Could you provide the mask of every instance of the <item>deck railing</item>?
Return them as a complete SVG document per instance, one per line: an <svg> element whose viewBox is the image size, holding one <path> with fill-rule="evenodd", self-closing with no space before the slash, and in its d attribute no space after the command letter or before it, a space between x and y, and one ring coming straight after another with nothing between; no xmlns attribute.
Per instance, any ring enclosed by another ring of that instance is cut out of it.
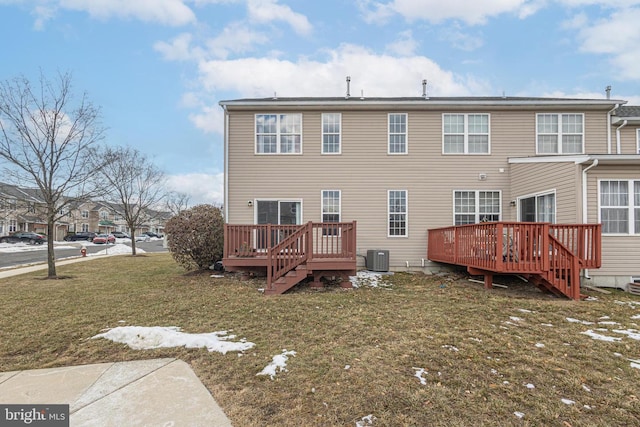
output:
<svg viewBox="0 0 640 427"><path fill-rule="evenodd" d="M599 224L560 224L513 222L492 222L431 229L428 234L428 260L473 267L480 269L498 272L525 273L536 273L549 271L551 254L550 235L576 256L582 268L598 268L601 264L601 237Z"/></svg>

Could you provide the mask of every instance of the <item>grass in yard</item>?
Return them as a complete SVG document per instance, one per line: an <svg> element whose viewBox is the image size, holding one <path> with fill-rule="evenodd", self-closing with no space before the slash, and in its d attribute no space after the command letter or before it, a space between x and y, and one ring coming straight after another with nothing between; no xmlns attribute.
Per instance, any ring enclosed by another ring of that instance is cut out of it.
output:
<svg viewBox="0 0 640 427"><path fill-rule="evenodd" d="M55 281L41 280L42 272L0 280L2 315L0 319L0 371L167 357L176 357L188 362L236 426L353 426L357 424L380 426L556 425L561 426L609 425L640 425L639 372L628 359L640 359L640 342L632 335L613 331L639 330L640 298L616 291L609 295L587 292L598 300L578 302L552 298L517 280L509 282L509 289L484 290L481 285L468 282L462 275L434 276L395 274L388 279L391 286L343 291L334 286L318 293L303 286L282 296L264 297L258 291L264 280L240 281L230 276L217 280L206 275L188 275L166 254L138 257L120 256L58 267L58 273L69 278ZM87 339L108 328L125 325L146 326L178 326L190 334L227 330L257 345L243 355L210 353L205 349L174 348L138 351L104 339ZM286 372L278 372L274 379L255 375L286 349L298 353L288 359ZM598 340L582 333L589 331L621 339L613 342ZM362 421L371 413L373 425Z"/></svg>

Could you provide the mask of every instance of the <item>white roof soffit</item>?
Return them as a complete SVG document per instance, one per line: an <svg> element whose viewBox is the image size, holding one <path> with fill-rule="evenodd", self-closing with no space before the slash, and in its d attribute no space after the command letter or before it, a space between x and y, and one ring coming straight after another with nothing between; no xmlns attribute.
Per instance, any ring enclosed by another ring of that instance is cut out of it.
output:
<svg viewBox="0 0 640 427"><path fill-rule="evenodd" d="M502 107L539 108L554 108L579 107L583 109L610 109L617 105L624 104L628 101L607 99L556 99L534 98L441 98L362 98L354 96L347 99L341 98L274 98L225 100L218 102L221 107L229 109L251 109L269 107L286 107L307 108L330 107L358 108L365 107L378 108L382 107L399 106L406 108L426 108L482 107Z"/></svg>
<svg viewBox="0 0 640 427"><path fill-rule="evenodd" d="M620 155L612 154L610 155L605 154L601 155L587 155L565 156L548 156L526 157L516 157L507 159L509 164L517 164L550 163L559 163L590 164L594 162L597 159L600 165L631 164L640 164L640 154L636 155L631 154L627 155Z"/></svg>

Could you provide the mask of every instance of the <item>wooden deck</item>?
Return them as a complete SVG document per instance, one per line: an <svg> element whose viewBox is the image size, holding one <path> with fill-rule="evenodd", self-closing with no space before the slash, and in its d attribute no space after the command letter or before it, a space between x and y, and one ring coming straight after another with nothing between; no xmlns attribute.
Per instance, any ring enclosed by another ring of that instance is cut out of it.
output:
<svg viewBox="0 0 640 427"><path fill-rule="evenodd" d="M226 224L224 228L224 248L223 263L227 271L249 271L266 272L267 282L266 295L279 294L284 292L311 275L314 279L312 286L322 287L321 277L341 277L342 286L351 287L348 276L356 274L356 222L340 223L319 223L309 222L302 225L278 225L274 224L254 225L238 225Z"/></svg>
<svg viewBox="0 0 640 427"><path fill-rule="evenodd" d="M506 222L493 222L441 228L428 230L428 259L438 262L465 266L471 274L485 275L485 287L491 288L493 274L518 274L526 277L537 286L559 295L563 295L576 300L580 299L580 269L601 267L601 224L565 224Z"/></svg>

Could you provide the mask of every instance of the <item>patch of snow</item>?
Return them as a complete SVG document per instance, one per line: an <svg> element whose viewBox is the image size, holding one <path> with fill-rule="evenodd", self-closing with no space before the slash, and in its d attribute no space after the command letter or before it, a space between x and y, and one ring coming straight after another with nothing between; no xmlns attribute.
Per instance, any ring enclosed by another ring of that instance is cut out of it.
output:
<svg viewBox="0 0 640 427"><path fill-rule="evenodd" d="M583 408L589 410L593 408L589 405L585 405L587 404L583 405Z"/></svg>
<svg viewBox="0 0 640 427"><path fill-rule="evenodd" d="M567 317L566 320L571 323L579 323L585 325L593 325L594 323L595 322L585 321L584 321L577 319Z"/></svg>
<svg viewBox="0 0 640 427"><path fill-rule="evenodd" d="M539 348L543 348L546 346L542 343L537 343L536 342L535 347Z"/></svg>
<svg viewBox="0 0 640 427"><path fill-rule="evenodd" d="M613 321L599 321L598 324L601 325L617 325L620 323Z"/></svg>
<svg viewBox="0 0 640 427"><path fill-rule="evenodd" d="M563 398L562 397L561 402L567 405L571 405L575 404L575 401L569 399Z"/></svg>
<svg viewBox="0 0 640 427"><path fill-rule="evenodd" d="M635 315L630 318L632 319L640 319L640 314L636 315Z"/></svg>
<svg viewBox="0 0 640 427"><path fill-rule="evenodd" d="M630 365L633 368L640 369L640 363L637 363L631 362Z"/></svg>
<svg viewBox="0 0 640 427"><path fill-rule="evenodd" d="M598 298L593 296L589 296L584 300L587 301L598 301Z"/></svg>
<svg viewBox="0 0 640 427"><path fill-rule="evenodd" d="M627 337L631 339L640 341L640 334L638 331L634 330L613 330L613 332L621 334L627 335Z"/></svg>
<svg viewBox="0 0 640 427"><path fill-rule="evenodd" d="M535 385L531 384L533 383L530 383L526 384L526 387L529 389L535 389Z"/></svg>
<svg viewBox="0 0 640 427"><path fill-rule="evenodd" d="M547 327L551 327L555 326L552 324L546 323L542 323L539 325Z"/></svg>
<svg viewBox="0 0 640 427"><path fill-rule="evenodd" d="M427 384L426 379L422 375L428 372L423 368L417 368L413 367L412 369L416 370L414 376L417 377L422 385L426 385Z"/></svg>
<svg viewBox="0 0 640 427"><path fill-rule="evenodd" d="M532 313L532 311L527 309L523 309L521 308L517 310L524 313Z"/></svg>
<svg viewBox="0 0 640 427"><path fill-rule="evenodd" d="M344 369L347 370L348 370L352 367L349 365L345 365Z"/></svg>
<svg viewBox="0 0 640 427"><path fill-rule="evenodd" d="M235 335L227 335L227 331L219 331L210 333L192 334L181 332L181 328L177 327L152 327L130 326L121 326L109 330L106 332L93 336L92 339L103 338L116 342L126 344L133 349L139 350L172 347L201 348L206 348L211 352L218 352L225 354L229 351L245 351L255 346L254 343L248 342L243 339L238 342L232 342L226 340L235 338Z"/></svg>
<svg viewBox="0 0 640 427"><path fill-rule="evenodd" d="M260 372L255 375L269 375L272 380L273 380L277 372L287 371L286 367L286 363L288 360L288 356L295 356L297 352L293 351L288 351L284 348L282 354L273 356L272 362L268 365Z"/></svg>
<svg viewBox="0 0 640 427"><path fill-rule="evenodd" d="M472 337L471 337L468 339L479 343L483 342L482 341L482 340L478 338Z"/></svg>
<svg viewBox="0 0 640 427"><path fill-rule="evenodd" d="M621 341L621 338L611 337L603 335L597 333L592 330L588 330L580 333L591 337L594 339L611 342L620 341Z"/></svg>
<svg viewBox="0 0 640 427"><path fill-rule="evenodd" d="M601 320L605 320L610 319L610 316L602 316L598 319Z"/></svg>
<svg viewBox="0 0 640 427"><path fill-rule="evenodd" d="M520 419L523 418L525 414L521 412L517 411L515 411L514 414L516 417Z"/></svg>
<svg viewBox="0 0 640 427"><path fill-rule="evenodd" d="M383 274L377 272L373 272L366 270L358 271L356 276L349 276L349 280L354 288L365 287L370 287L374 288L381 287L388 287L392 285L383 281Z"/></svg>
<svg viewBox="0 0 640 427"><path fill-rule="evenodd" d="M584 384L583 383L582 387L585 391L590 392L591 392L591 389L587 386Z"/></svg>
<svg viewBox="0 0 640 427"><path fill-rule="evenodd" d="M522 319L522 318L515 316L509 316L510 320L517 322L521 321Z"/></svg>
<svg viewBox="0 0 640 427"><path fill-rule="evenodd" d="M89 254L86 256L98 256L111 255L132 254L132 248L126 245L122 244L116 244L114 245L107 245L105 249L94 254ZM136 248L136 253L140 254L147 253L143 249Z"/></svg>
<svg viewBox="0 0 640 427"><path fill-rule="evenodd" d="M358 427L373 426L374 420L375 422L377 418L371 414L361 418L361 420L356 422L356 427Z"/></svg>
<svg viewBox="0 0 640 427"><path fill-rule="evenodd" d="M637 308L637 306L640 306L640 302L630 301L625 302L617 300L613 302L616 304L623 305L628 305L632 308Z"/></svg>
<svg viewBox="0 0 640 427"><path fill-rule="evenodd" d="M445 348L455 352L458 352L459 350L458 348L452 345L443 345L442 348Z"/></svg>

